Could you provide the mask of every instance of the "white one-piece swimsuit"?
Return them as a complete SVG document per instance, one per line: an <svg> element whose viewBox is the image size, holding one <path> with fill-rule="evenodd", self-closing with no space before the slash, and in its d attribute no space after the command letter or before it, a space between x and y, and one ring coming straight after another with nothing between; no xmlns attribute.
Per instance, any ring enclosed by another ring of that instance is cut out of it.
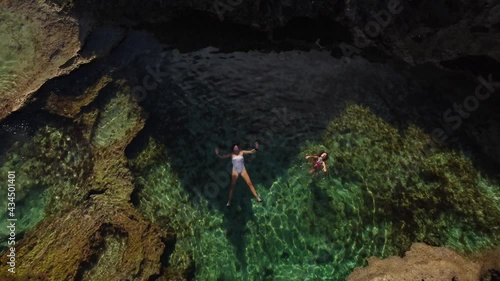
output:
<svg viewBox="0 0 500 281"><path fill-rule="evenodd" d="M244 157L241 155L240 155L232 158L233 170L234 171L236 171L240 175L245 168L244 163Z"/></svg>

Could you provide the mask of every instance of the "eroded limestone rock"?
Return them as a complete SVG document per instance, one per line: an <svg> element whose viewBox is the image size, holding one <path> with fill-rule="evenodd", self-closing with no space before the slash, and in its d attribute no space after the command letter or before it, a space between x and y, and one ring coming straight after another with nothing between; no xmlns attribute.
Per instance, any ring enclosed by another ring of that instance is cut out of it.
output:
<svg viewBox="0 0 500 281"><path fill-rule="evenodd" d="M488 269L482 266L486 261L468 259L454 251L446 248L436 247L432 247L422 243L415 243L403 258L399 257L391 257L381 260L377 258L373 257L369 259L368 266L364 268L358 268L349 276L348 281L363 281L367 280L380 281L401 281L420 280L431 281L452 280L471 281L480 280L481 277ZM500 254L498 249L494 252L488 252L489 257L485 260L489 262L493 259L492 255L496 255L497 261ZM498 271L498 262L495 267Z"/></svg>
<svg viewBox="0 0 500 281"><path fill-rule="evenodd" d="M141 110L130 94L130 89L118 81L114 83L82 113L76 116L83 132L91 132L78 136L91 147L93 164L84 184L72 199L79 201L80 205L62 209L46 217L20 240L16 243L16 276L7 271L7 253L1 255L0 280L76 280L147 280L153 276L165 278L169 280L183 278L185 272L165 271L161 259L167 247L173 247L175 239L174 234L163 230L142 218L130 202L130 195L134 188L132 178L124 152L126 147L144 125L144 116Z"/></svg>
<svg viewBox="0 0 500 281"><path fill-rule="evenodd" d="M83 23L79 23L73 18L59 15L56 8L42 1L13 1L8 0L0 2L0 16L3 20L0 24L0 31L2 38L0 45L0 120L21 107L32 94L46 81L54 77L66 74L77 67L82 62L77 58L81 42L85 37L87 25Z"/></svg>

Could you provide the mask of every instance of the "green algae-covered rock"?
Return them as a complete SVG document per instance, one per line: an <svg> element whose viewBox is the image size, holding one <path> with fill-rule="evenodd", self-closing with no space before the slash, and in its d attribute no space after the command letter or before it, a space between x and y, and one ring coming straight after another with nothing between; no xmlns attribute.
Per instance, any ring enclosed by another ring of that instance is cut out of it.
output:
<svg viewBox="0 0 500 281"><path fill-rule="evenodd" d="M125 139L130 139L126 137L131 134L143 118L141 111L130 93L128 89L117 87L110 87L106 96L101 104L99 116L93 132L92 144L99 148L109 147L114 142L120 142ZM115 94L109 95L109 92L115 92Z"/></svg>
<svg viewBox="0 0 500 281"><path fill-rule="evenodd" d="M48 124L35 131L32 137L27 137L23 143L17 142L7 151L0 161L0 173L6 176L8 171L16 171L16 188L15 192L16 214L19 221L17 231L22 233L30 229L48 214L53 214L59 211L73 207L82 200L85 192L82 188L84 179L92 167L88 146L81 142L65 129L59 129L57 124ZM0 201L1 217L7 218L7 200ZM7 198L7 191L3 188L0 192L3 197ZM6 230L2 229L2 235L7 235Z"/></svg>
<svg viewBox="0 0 500 281"><path fill-rule="evenodd" d="M259 181L254 182L264 204L256 204L249 198L245 184L240 182L237 186L238 195L229 209L219 205L227 199L228 185L221 185L219 193L213 196L204 192L199 201L192 201L192 190L203 190L204 182L183 180L182 169L176 170L172 159L186 155L165 154L165 147L151 137L145 150L132 160L137 188L136 205L144 216L165 228L173 228L178 235L176 250L171 254L172 268L186 268L190 256L196 265L196 276L202 280L254 278L258 280L281 280L297 278L304 280L331 280L332 274L340 280L345 279L354 268L365 264L369 256L386 257L404 252L416 241L453 248L463 253L491 248L498 244L498 185L479 172L466 157L459 152L435 145L429 135L414 126L410 126L402 133L365 108L351 103L339 117L332 120L320 143L306 141L301 147L301 153L293 158L288 169L269 186ZM303 156L316 154L322 150L329 151L328 172L309 176L310 163ZM261 172L270 170L277 162L261 161L259 167ZM199 157L196 164L204 167L212 160ZM183 153L192 153L194 158L197 151L185 149ZM253 178L257 175L249 163L250 172Z"/></svg>
<svg viewBox="0 0 500 281"><path fill-rule="evenodd" d="M350 181L363 187L366 204L365 208L373 208L374 214L380 220L384 218L394 226L392 234L393 243L403 252L415 241L422 241L430 244L450 247L462 251L473 251L498 244L500 215L498 198L500 191L498 184L490 180L476 169L470 160L458 151L454 151L434 143L431 137L412 125L403 132L398 131L365 108L355 105L349 105L342 117L332 121L323 138L324 146L333 154L331 172L345 181Z"/></svg>

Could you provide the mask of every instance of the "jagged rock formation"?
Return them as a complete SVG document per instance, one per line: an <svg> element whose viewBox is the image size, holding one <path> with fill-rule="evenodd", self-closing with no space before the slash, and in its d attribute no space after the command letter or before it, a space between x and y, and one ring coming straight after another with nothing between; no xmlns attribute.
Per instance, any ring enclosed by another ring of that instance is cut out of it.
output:
<svg viewBox="0 0 500 281"><path fill-rule="evenodd" d="M147 280L150 276L159 275L161 265L158 261L164 250L165 246L162 239L166 242L173 241L172 234L168 234L140 218L140 215L126 204L109 204L108 200L97 197L91 204L77 208L53 220L45 220L26 236L21 244L17 249L18 263L16 270L16 279L10 275L4 265L0 275L3 280L125 280L132 278L139 280ZM7 261L4 255L1 260L5 265Z"/></svg>
<svg viewBox="0 0 500 281"><path fill-rule="evenodd" d="M486 280L480 278L489 278L489 270L493 268L500 268L498 263L500 252L497 250L483 254L491 261L497 260L496 265L487 264L494 267L485 267L486 263L480 259L474 260L468 259L449 249L437 247L433 247L420 243L415 243L403 258L397 257L392 257L382 260L378 259L374 257L369 260L369 265L365 268L358 268L349 276L348 281L380 280L389 281L399 281L422 280L428 281L451 280L461 280L465 281Z"/></svg>
<svg viewBox="0 0 500 281"><path fill-rule="evenodd" d="M465 1L374 1L359 0L355 1L347 1L344 8L343 21L351 27L359 27L367 39L373 39L372 43L380 49L392 55L396 55L411 64L416 64L428 62L439 62L456 59L465 56L487 56L499 60L500 54L496 48L500 42L499 30L500 26L500 3L487 0L471 2ZM353 35L357 37L364 36L354 30ZM360 37L359 42L364 40Z"/></svg>
<svg viewBox="0 0 500 281"><path fill-rule="evenodd" d="M65 105L75 110L59 112L64 116L70 115L76 117L75 121L80 131L82 140L92 145L92 167L84 184L76 192L66 188L64 192L73 194L73 201L80 203L76 206L53 202L51 207L56 209L24 237L16 246L16 276L9 273L6 268L7 252L0 258L2 262L0 280L115 280L147 280L152 277L168 280L182 280L186 273L173 270L164 270L161 260L165 251L170 251L175 242L175 234L165 231L143 219L130 202L130 195L134 188L124 151L126 147L144 125L145 116L130 93L130 89L118 81L111 83L108 78L97 82L90 92L98 94L84 94L86 105L82 113L78 110L82 107L72 105L71 101L62 99L49 99L49 108L55 109ZM82 103L78 99L73 103Z"/></svg>
<svg viewBox="0 0 500 281"><path fill-rule="evenodd" d="M312 36L318 36L312 40L320 39L319 43L327 46L332 40L338 43L345 41L358 49L355 53L369 47L374 47L387 54L396 56L411 64L446 61L466 56L486 56L499 60L500 54L496 49L500 42L500 3L489 0L482 0L471 3L467 1L418 1L398 0L376 1L363 0L347 1L342 0L330 1L323 0L313 1L300 0L218 1L203 1L156 0L145 3L141 1L110 1L105 3L90 0L78 1L52 0L69 9L73 7L77 11L132 24L147 22L165 22L172 19L185 16L196 11L202 11L210 15L215 19L249 26L267 32L271 38L274 32L298 19L303 26L315 28L301 34L293 34L302 39ZM340 26L350 31L352 38L340 37Z"/></svg>
<svg viewBox="0 0 500 281"><path fill-rule="evenodd" d="M0 97L1 101L0 112L0 120L4 119L7 115L23 106L27 99L44 83L51 78L69 73L81 63L89 60L77 57L81 41L85 38L88 26L83 22L78 22L73 18L61 15L56 7L44 2L22 1L2 1L0 8L3 20L1 29L2 37L2 50L7 53L2 55L4 68L0 68ZM12 40L3 37L12 35ZM25 19L20 25L19 18Z"/></svg>
<svg viewBox="0 0 500 281"><path fill-rule="evenodd" d="M108 26L98 26L92 18L77 18L63 13L62 8L48 1L15 1L5 0L0 3L0 11L3 21L0 27L3 39L0 48L0 56L3 60L0 64L0 120L22 107L40 87L53 78L67 75L79 67L105 55L123 39L124 33L121 29Z"/></svg>

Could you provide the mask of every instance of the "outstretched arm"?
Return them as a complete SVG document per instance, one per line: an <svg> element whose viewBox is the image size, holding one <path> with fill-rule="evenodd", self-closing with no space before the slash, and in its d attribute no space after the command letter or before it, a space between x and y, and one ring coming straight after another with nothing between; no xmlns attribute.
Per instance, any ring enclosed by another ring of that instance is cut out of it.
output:
<svg viewBox="0 0 500 281"><path fill-rule="evenodd" d="M258 151L255 149L251 149L253 150L243 150L242 153L245 154L252 154Z"/></svg>
<svg viewBox="0 0 500 281"><path fill-rule="evenodd" d="M323 168L323 172L326 173L327 171L326 166L326 162L323 162L322 164Z"/></svg>
<svg viewBox="0 0 500 281"><path fill-rule="evenodd" d="M217 147L215 150L215 154L220 158L227 158L231 157L231 154L227 154L221 155L219 154L219 150Z"/></svg>
<svg viewBox="0 0 500 281"><path fill-rule="evenodd" d="M245 154L252 154L258 151L259 147L259 145L257 141L255 144L255 148L251 150L243 150L242 153Z"/></svg>
<svg viewBox="0 0 500 281"><path fill-rule="evenodd" d="M306 156L305 159L313 158L316 159L319 157L317 156Z"/></svg>

